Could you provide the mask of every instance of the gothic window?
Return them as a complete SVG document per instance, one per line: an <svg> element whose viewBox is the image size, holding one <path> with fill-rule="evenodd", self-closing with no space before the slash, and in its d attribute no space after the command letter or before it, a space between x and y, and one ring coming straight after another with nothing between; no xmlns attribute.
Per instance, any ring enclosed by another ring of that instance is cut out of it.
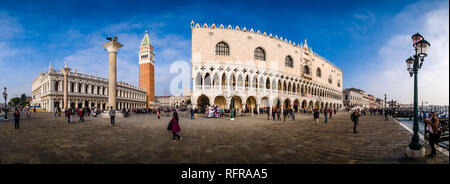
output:
<svg viewBox="0 0 450 184"><path fill-rule="evenodd" d="M265 54L264 50L260 47L259 47L255 49L254 54L254 59L258 60L265 61Z"/></svg>
<svg viewBox="0 0 450 184"><path fill-rule="evenodd" d="M69 83L71 84L70 90L71 88L70 92L74 92L74 83L73 82Z"/></svg>
<svg viewBox="0 0 450 184"><path fill-rule="evenodd" d="M55 81L55 87L54 85L55 91L59 91L58 86L59 88L59 81Z"/></svg>
<svg viewBox="0 0 450 184"><path fill-rule="evenodd" d="M304 66L304 74L310 74L310 71L309 66L305 65L307 66Z"/></svg>
<svg viewBox="0 0 450 184"><path fill-rule="evenodd" d="M318 68L316 70L316 75L317 77L321 77L321 70L322 69Z"/></svg>
<svg viewBox="0 0 450 184"><path fill-rule="evenodd" d="M291 57L290 56L286 56L285 61L285 66L287 66L293 68L293 61Z"/></svg>
<svg viewBox="0 0 450 184"><path fill-rule="evenodd" d="M331 74L328 79L328 83L331 84L332 84L332 79Z"/></svg>
<svg viewBox="0 0 450 184"><path fill-rule="evenodd" d="M216 43L215 50L216 55L224 55L229 56L229 46L224 42L219 42L217 45Z"/></svg>
<svg viewBox="0 0 450 184"><path fill-rule="evenodd" d="M340 80L338 80L337 85L339 88L341 84L340 85Z"/></svg>

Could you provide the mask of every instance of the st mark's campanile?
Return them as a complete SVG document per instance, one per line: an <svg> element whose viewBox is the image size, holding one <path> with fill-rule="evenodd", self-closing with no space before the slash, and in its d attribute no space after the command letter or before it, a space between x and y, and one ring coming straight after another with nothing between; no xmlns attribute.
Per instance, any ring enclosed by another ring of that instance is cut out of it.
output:
<svg viewBox="0 0 450 184"><path fill-rule="evenodd" d="M147 93L147 100L146 104L147 108L150 106L151 102L155 101L154 100L155 93L154 76L154 54L152 45L149 38L148 32L147 30L141 42L139 56L139 87L142 88L146 89Z"/></svg>

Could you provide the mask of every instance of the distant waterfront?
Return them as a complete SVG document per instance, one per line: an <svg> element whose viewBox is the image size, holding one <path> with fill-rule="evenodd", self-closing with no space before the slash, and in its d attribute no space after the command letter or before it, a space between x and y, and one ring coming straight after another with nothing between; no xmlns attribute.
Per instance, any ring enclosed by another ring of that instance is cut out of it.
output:
<svg viewBox="0 0 450 184"><path fill-rule="evenodd" d="M409 118L401 118L400 117L396 118L398 120L403 124L412 129L413 129L413 120L409 120ZM419 120L419 133L424 134L424 122L423 120ZM443 141L438 144L442 147L446 148L448 151L449 147L449 141ZM429 142L425 143L428 144L428 143Z"/></svg>

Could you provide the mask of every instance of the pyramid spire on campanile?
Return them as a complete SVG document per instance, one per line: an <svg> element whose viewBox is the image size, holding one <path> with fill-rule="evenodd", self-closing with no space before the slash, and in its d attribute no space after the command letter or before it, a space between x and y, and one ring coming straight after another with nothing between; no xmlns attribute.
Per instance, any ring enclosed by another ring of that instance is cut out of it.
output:
<svg viewBox="0 0 450 184"><path fill-rule="evenodd" d="M144 36L144 37L141 42L141 46L146 45L151 45L150 38L149 40L148 30L146 30L146 32Z"/></svg>

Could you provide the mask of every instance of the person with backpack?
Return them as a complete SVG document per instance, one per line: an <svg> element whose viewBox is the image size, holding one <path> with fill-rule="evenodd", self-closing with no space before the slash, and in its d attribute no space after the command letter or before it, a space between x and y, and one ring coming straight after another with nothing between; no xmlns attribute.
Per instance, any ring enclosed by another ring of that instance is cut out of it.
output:
<svg viewBox="0 0 450 184"><path fill-rule="evenodd" d="M177 133L181 131L181 129L179 125L179 121L178 114L176 111L173 113L173 117L171 121L170 121L167 129L172 131L173 138L171 139L174 141L176 141L176 138L178 138L180 142L182 139L183 138L179 135Z"/></svg>
<svg viewBox="0 0 450 184"><path fill-rule="evenodd" d="M357 125L359 122L359 118L361 115L358 109L355 109L351 114L351 119L354 123L354 129L353 133L358 133L356 130Z"/></svg>
<svg viewBox="0 0 450 184"><path fill-rule="evenodd" d="M325 125L328 121L328 116L329 112L328 109L324 109L323 113L324 111L324 115L325 119L324 118Z"/></svg>

